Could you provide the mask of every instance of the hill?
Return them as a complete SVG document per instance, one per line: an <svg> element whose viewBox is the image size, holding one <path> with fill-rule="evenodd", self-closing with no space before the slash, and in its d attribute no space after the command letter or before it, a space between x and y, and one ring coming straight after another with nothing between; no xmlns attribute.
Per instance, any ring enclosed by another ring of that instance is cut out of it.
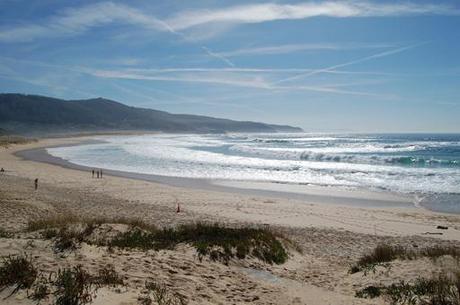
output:
<svg viewBox="0 0 460 305"><path fill-rule="evenodd" d="M303 130L295 127L246 121L237 121L203 116L182 114L172 114L167 112L150 109L133 107L107 99L101 98L82 100L65 100L42 96L17 94L0 94L0 128L8 131L27 135L44 133L49 134L80 132L94 132L132 130L174 132L207 133L242 132L299 132Z"/></svg>

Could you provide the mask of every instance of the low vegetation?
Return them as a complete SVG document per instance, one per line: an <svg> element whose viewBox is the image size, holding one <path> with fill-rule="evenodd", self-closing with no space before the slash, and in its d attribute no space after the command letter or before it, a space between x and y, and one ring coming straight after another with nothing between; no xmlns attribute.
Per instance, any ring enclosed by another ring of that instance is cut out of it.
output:
<svg viewBox="0 0 460 305"><path fill-rule="evenodd" d="M123 279L115 270L113 266L108 265L100 269L94 276L79 266L61 269L55 274L51 273L46 277L38 272L31 260L25 255L4 257L0 270L0 292L9 287L13 288L11 295L22 289L27 289L27 294L29 298L38 302L50 296L54 298L53 304L60 305L82 305L91 303L95 296L97 289L104 286L111 286L124 285Z"/></svg>
<svg viewBox="0 0 460 305"><path fill-rule="evenodd" d="M112 247L129 248L137 248L145 250L152 249L158 250L163 249L171 249L180 243L187 243L193 245L196 249L201 260L205 256L209 256L212 260L221 261L227 264L231 258L245 259L248 255L257 258L268 263L282 264L287 260L288 255L282 244L270 230L257 228L231 228L216 224L194 224L192 225L182 225L175 229L170 229L143 231L137 228L118 235L108 244Z"/></svg>
<svg viewBox="0 0 460 305"><path fill-rule="evenodd" d="M449 274L443 273L428 279L422 278L417 278L414 283L410 283L403 281L387 286L369 286L356 292L356 296L362 298L373 298L382 296L392 304L409 305L460 305L460 270L457 271Z"/></svg>
<svg viewBox="0 0 460 305"><path fill-rule="evenodd" d="M78 217L71 214L63 216L61 215L56 215L52 217L35 220L29 222L27 226L27 231L31 232L41 230L51 230L63 228L67 228L73 224L85 224L88 226L95 226L103 224L123 224L128 225L132 227L136 227L145 230L155 230L156 227L138 219L132 219L120 217L121 218L116 218L96 217L92 218L86 217Z"/></svg>
<svg viewBox="0 0 460 305"><path fill-rule="evenodd" d="M97 285L102 286L111 286L124 285L124 282L122 278L116 271L113 265L106 265L106 266L100 269L94 281Z"/></svg>
<svg viewBox="0 0 460 305"><path fill-rule="evenodd" d="M82 229L70 229L64 227L57 231L55 236L54 251L57 252L63 252L67 250L75 250L79 244L83 242L90 235L91 235L95 228L94 224L88 224Z"/></svg>
<svg viewBox="0 0 460 305"><path fill-rule="evenodd" d="M13 234L9 232L0 228L0 238L10 238L12 235Z"/></svg>
<svg viewBox="0 0 460 305"><path fill-rule="evenodd" d="M2 264L0 267L0 291L2 291L9 286L13 288L12 294L16 293L19 289L27 289L31 288L37 277L38 272L32 263L31 259L25 255L19 255L15 256L12 255L2 258Z"/></svg>
<svg viewBox="0 0 460 305"><path fill-rule="evenodd" d="M184 305L188 304L188 303L185 297L177 293L173 292L165 285L161 283L157 282L147 282L145 286L146 290L147 290L147 294L141 297L140 301L142 305L150 305L154 304L163 305Z"/></svg>
<svg viewBox="0 0 460 305"><path fill-rule="evenodd" d="M153 250L174 249L179 243L186 243L192 245L196 250L200 259L206 256L213 260L227 263L233 258L243 259L247 257L254 257L270 264L282 264L287 260L288 255L280 239L285 239L266 228L253 228L249 227L233 228L218 224L195 224L183 225L176 228L168 228L160 229L143 221L121 218L117 219L99 218L80 218L71 216L60 216L29 222L27 231L41 230L42 237L46 239L54 239L54 252L61 252L76 249L80 242L90 242L88 238L97 226L107 223L129 225L129 229L107 240L101 239L96 242L90 241L99 245L127 249Z"/></svg>
<svg viewBox="0 0 460 305"><path fill-rule="evenodd" d="M456 259L460 259L460 249L453 246L436 246L419 249L408 249L402 246L378 245L374 250L369 253L362 256L355 264L351 266L349 272L354 273L362 271L366 272L375 271L376 266L388 266L388 263L394 260L399 259L403 260L420 258L421 257L427 257L434 260L442 256L448 255L453 257Z"/></svg>
<svg viewBox="0 0 460 305"><path fill-rule="evenodd" d="M8 147L12 145L20 144L24 144L36 141L36 139L27 138L19 136L11 135L0 135L0 147Z"/></svg>

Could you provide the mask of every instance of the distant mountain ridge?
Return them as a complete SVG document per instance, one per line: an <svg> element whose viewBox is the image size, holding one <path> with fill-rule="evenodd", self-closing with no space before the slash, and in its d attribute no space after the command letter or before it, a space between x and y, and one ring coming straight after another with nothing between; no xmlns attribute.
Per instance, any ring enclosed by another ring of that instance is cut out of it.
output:
<svg viewBox="0 0 460 305"><path fill-rule="evenodd" d="M172 114L167 112L150 109L128 106L108 99L100 98L81 100L65 100L42 96L6 93L0 95L0 129L28 135L41 133L50 134L81 132L128 131L147 131L205 133L246 132L302 132L301 128L284 125L277 125L246 121L239 121L195 115L179 114Z"/></svg>

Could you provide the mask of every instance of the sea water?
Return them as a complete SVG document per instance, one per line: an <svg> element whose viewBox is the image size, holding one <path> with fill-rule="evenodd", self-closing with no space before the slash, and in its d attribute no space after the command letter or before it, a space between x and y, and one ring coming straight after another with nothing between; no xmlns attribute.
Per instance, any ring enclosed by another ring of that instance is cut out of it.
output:
<svg viewBox="0 0 460 305"><path fill-rule="evenodd" d="M278 134L212 134L208 135L172 134L129 136L114 136L100 137L101 143L47 149L50 154L80 165L147 174L193 178L243 180L305 184L386 191L413 195L414 203L422 205L435 210L460 213L460 134L322 134L300 133Z"/></svg>

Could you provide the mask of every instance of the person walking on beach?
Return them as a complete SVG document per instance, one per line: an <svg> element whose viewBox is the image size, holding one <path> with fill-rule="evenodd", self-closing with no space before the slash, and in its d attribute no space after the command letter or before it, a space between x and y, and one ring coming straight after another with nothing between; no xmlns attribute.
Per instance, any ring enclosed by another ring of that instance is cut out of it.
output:
<svg viewBox="0 0 460 305"><path fill-rule="evenodd" d="M38 188L38 179L37 177L34 181L34 186L36 191Z"/></svg>
<svg viewBox="0 0 460 305"><path fill-rule="evenodd" d="M102 180L102 169L100 169L100 177Z"/></svg>
<svg viewBox="0 0 460 305"><path fill-rule="evenodd" d="M100 175L99 174L99 170L96 171L97 177L98 180Z"/></svg>
<svg viewBox="0 0 460 305"><path fill-rule="evenodd" d="M94 178L95 172L94 168L92 171L92 178Z"/></svg>

